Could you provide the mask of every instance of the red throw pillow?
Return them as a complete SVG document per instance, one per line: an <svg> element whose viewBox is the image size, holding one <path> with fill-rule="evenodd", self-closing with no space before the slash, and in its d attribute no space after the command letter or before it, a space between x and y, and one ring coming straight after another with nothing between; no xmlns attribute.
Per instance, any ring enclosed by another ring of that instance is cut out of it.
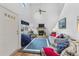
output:
<svg viewBox="0 0 79 59"><path fill-rule="evenodd" d="M61 34L56 37L57 38L64 38L64 36L65 35Z"/></svg>
<svg viewBox="0 0 79 59"><path fill-rule="evenodd" d="M60 36L55 37L58 38L60 38Z"/></svg>
<svg viewBox="0 0 79 59"><path fill-rule="evenodd" d="M61 56L52 48L50 48L46 47L48 48L43 48L44 52L46 56Z"/></svg>
<svg viewBox="0 0 79 59"><path fill-rule="evenodd" d="M51 34L51 36L56 37L56 34Z"/></svg>

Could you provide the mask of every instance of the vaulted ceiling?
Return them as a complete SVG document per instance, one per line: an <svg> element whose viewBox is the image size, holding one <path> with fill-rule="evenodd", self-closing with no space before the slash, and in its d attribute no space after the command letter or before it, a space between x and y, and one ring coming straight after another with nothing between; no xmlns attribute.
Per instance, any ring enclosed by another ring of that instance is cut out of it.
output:
<svg viewBox="0 0 79 59"><path fill-rule="evenodd" d="M46 27L50 29L48 29L48 31L52 30L52 29L55 25L61 13L64 6L64 3L31 3L30 6L30 14L33 22L34 22L33 26L34 25L37 27L36 25L40 23L45 23ZM47 12L42 12L40 15L39 10L40 9L44 11L45 11ZM50 27L51 28L49 28L49 27Z"/></svg>
<svg viewBox="0 0 79 59"><path fill-rule="evenodd" d="M25 3L24 4L22 3L5 3L7 4L1 3L3 4L0 4L1 5L5 7L18 14L18 16L19 14L21 18L27 20L31 22L34 27L37 27L37 24L42 23L44 23L48 29L48 31L51 31L52 29L55 25L61 13L64 6L64 3L27 3L29 4ZM44 11L45 11L47 12L42 12L40 15L39 10L40 9Z"/></svg>

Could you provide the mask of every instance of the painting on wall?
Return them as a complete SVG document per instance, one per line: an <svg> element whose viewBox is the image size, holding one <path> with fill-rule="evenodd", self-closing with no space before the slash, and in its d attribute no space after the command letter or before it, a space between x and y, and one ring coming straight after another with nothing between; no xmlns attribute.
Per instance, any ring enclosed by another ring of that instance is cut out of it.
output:
<svg viewBox="0 0 79 59"><path fill-rule="evenodd" d="M66 27L66 17L62 18L60 21L59 19L58 26L59 24L59 29L65 29Z"/></svg>

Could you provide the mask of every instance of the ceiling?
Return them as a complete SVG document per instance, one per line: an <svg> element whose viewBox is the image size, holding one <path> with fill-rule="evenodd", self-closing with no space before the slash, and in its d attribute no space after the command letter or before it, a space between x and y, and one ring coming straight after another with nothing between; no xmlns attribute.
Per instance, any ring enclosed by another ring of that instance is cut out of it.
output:
<svg viewBox="0 0 79 59"><path fill-rule="evenodd" d="M3 4L0 4L1 5L5 7L18 14L18 16L19 14L21 18L27 20L28 20L32 23L34 27L36 26L37 28L37 24L42 23L46 24L47 28L48 27L50 26L49 30L51 30L55 25L57 21L60 16L61 13L64 6L64 3L27 3L29 4L25 3L26 4L20 3L5 3L7 4L1 3ZM39 13L39 9L44 10L42 11L46 11L47 12L42 12L41 16ZM23 5L24 5L24 6L23 7Z"/></svg>
<svg viewBox="0 0 79 59"><path fill-rule="evenodd" d="M50 28L54 27L61 13L64 6L64 3L30 3L30 13L33 24L34 26L34 23L37 28L36 24L37 25L39 23L45 23L48 28L50 25ZM39 9L46 11L47 12L42 12L41 16L39 13Z"/></svg>

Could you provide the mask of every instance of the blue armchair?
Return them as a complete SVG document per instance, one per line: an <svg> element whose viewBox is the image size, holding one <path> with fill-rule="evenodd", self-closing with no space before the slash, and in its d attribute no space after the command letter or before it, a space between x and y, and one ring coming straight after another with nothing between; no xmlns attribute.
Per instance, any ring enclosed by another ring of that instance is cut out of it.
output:
<svg viewBox="0 0 79 59"><path fill-rule="evenodd" d="M21 35L21 47L24 47L31 42L31 36L30 35L22 34Z"/></svg>

